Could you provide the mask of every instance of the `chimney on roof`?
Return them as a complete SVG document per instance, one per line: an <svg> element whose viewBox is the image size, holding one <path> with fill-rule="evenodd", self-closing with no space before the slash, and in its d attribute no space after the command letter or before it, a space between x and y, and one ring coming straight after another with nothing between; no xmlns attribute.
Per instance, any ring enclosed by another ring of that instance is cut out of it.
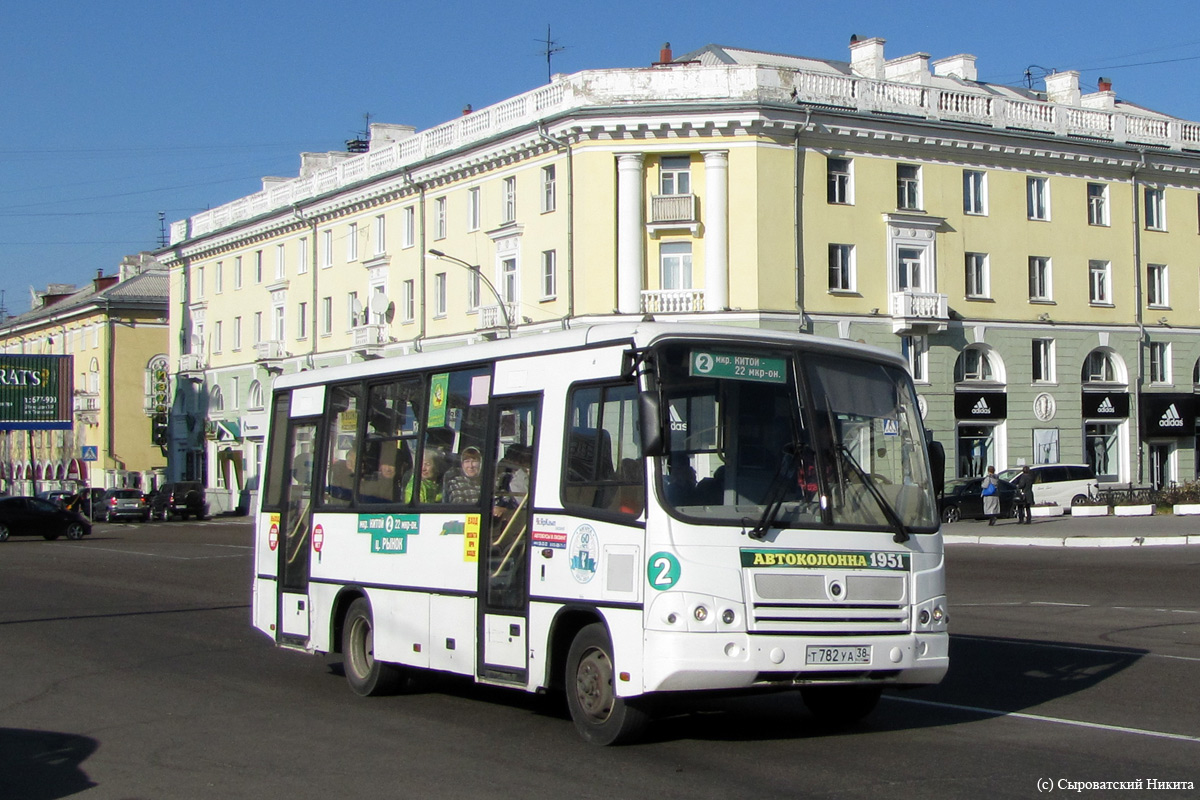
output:
<svg viewBox="0 0 1200 800"><path fill-rule="evenodd" d="M941 59L933 63L933 74L940 77L955 77L964 81L973 82L977 81L976 56L967 54L961 54Z"/></svg>
<svg viewBox="0 0 1200 800"><path fill-rule="evenodd" d="M670 43L666 42L660 50L659 61L658 63L663 64L669 63L673 60L673 56Z"/></svg>
<svg viewBox="0 0 1200 800"><path fill-rule="evenodd" d="M884 74L884 47L886 40L879 38L860 39L857 35L853 35L850 41L851 69L854 74L867 78L882 79Z"/></svg>
<svg viewBox="0 0 1200 800"><path fill-rule="evenodd" d="M1080 73L1076 71L1066 71L1053 73L1045 77L1047 98L1049 102L1066 105L1079 106L1081 96L1079 84Z"/></svg>
<svg viewBox="0 0 1200 800"><path fill-rule="evenodd" d="M1105 92L1112 91L1112 83L1111 79L1104 77L1100 77L1098 80L1098 91Z"/></svg>

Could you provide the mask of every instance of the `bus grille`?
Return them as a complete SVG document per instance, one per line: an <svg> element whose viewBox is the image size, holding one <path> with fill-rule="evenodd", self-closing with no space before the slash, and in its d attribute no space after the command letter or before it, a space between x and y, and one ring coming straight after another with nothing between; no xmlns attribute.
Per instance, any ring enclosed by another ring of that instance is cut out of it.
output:
<svg viewBox="0 0 1200 800"><path fill-rule="evenodd" d="M752 632L793 635L836 636L893 635L908 633L910 629L910 612L907 602L907 579L900 576L846 575L837 580L843 593L835 599L828 592L829 575L761 573L752 576L753 600L749 628Z"/></svg>

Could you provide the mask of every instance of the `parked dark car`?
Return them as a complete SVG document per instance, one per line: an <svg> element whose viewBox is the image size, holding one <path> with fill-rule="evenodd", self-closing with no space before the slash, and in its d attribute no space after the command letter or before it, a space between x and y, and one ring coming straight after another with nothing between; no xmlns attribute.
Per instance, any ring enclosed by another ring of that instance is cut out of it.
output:
<svg viewBox="0 0 1200 800"><path fill-rule="evenodd" d="M145 522L150 520L150 508L143 493L139 489L123 488L113 488L106 491L96 518L109 522L122 519L134 519Z"/></svg>
<svg viewBox="0 0 1200 800"><path fill-rule="evenodd" d="M86 488L67 499L63 504L67 509L76 511L93 520L103 516L103 500L106 490L97 487L95 488Z"/></svg>
<svg viewBox="0 0 1200 800"><path fill-rule="evenodd" d="M34 497L17 496L0 498L0 542L6 541L10 535L39 535L50 541L65 535L68 539L78 540L91 532L91 526L87 519L77 512L66 510L49 501Z"/></svg>
<svg viewBox="0 0 1200 800"><path fill-rule="evenodd" d="M185 481L163 484L150 498L151 518L162 520L177 517L185 520L194 515L198 519L205 519L209 513L203 484L197 481Z"/></svg>
<svg viewBox="0 0 1200 800"><path fill-rule="evenodd" d="M956 522L961 519L984 519L982 491L982 477L959 479L947 482L943 495L938 502L942 521L948 523ZM997 494L1000 500L999 513L1000 518L1007 518L1015 515L1015 505L1016 487L1010 482L998 479Z"/></svg>

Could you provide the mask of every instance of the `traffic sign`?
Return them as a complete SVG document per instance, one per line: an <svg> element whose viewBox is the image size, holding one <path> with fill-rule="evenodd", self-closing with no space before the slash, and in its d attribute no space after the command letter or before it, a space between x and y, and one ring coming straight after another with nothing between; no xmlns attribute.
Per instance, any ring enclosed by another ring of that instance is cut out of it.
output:
<svg viewBox="0 0 1200 800"><path fill-rule="evenodd" d="M81 446L81 460L86 461L98 461L98 446Z"/></svg>

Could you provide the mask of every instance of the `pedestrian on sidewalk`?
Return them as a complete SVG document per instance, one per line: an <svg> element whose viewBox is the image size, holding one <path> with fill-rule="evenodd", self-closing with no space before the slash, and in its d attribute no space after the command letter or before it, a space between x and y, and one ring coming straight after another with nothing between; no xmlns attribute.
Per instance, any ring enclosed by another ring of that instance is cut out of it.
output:
<svg viewBox="0 0 1200 800"><path fill-rule="evenodd" d="M1033 476L1028 465L1024 465L1021 472L1014 482L1017 490L1015 499L1018 524L1031 524L1031 504L1033 497Z"/></svg>
<svg viewBox="0 0 1200 800"><path fill-rule="evenodd" d="M987 473L981 484L981 492L983 503L983 511L988 520L989 527L994 525L999 513L998 481L995 474L995 467L990 464L987 468Z"/></svg>

